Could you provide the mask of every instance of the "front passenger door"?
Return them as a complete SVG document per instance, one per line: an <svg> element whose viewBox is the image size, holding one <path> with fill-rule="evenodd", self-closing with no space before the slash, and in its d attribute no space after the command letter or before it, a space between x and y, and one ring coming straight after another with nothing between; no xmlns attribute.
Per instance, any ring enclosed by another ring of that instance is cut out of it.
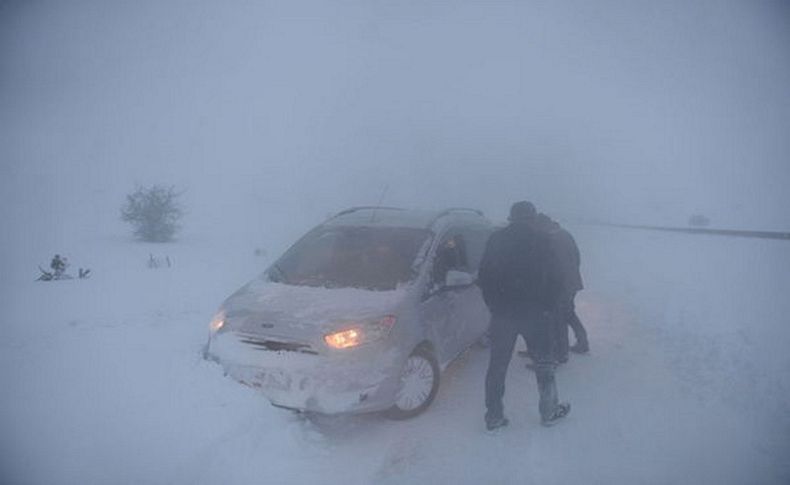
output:
<svg viewBox="0 0 790 485"><path fill-rule="evenodd" d="M468 297L468 292L473 285L468 285L453 287L447 285L447 275L452 271L469 273L466 252L466 245L461 231L457 229L451 229L442 237L434 255L431 270L431 276L423 306L424 316L428 321L434 336L434 341L439 348L441 363L446 364L467 347L465 335L464 299Z"/></svg>
<svg viewBox="0 0 790 485"><path fill-rule="evenodd" d="M476 283L479 266L488 238L492 231L490 225L480 225L464 227L461 233L465 242L466 268L474 277L475 284L468 286L460 292L462 297L455 308L459 318L459 322L463 328L463 332L460 338L460 345L464 349L475 343L487 332L490 322L490 313L483 299L481 290Z"/></svg>

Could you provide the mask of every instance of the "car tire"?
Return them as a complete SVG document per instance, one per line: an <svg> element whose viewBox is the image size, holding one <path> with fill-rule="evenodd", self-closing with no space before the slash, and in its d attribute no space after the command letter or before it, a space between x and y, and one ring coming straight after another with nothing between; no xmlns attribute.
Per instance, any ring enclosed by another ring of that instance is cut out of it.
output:
<svg viewBox="0 0 790 485"><path fill-rule="evenodd" d="M440 375L440 369L435 357L431 351L424 347L417 347L412 353L404 364L400 375L398 388L393 406L386 412L386 416L391 419L398 420L408 419L417 416L428 408L436 396L439 387Z"/></svg>

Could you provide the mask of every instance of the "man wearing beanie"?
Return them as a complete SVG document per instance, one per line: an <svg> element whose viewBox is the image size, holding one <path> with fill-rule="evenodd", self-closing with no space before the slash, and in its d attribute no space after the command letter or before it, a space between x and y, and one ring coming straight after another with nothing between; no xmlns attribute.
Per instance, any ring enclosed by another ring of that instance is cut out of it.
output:
<svg viewBox="0 0 790 485"><path fill-rule="evenodd" d="M503 400L507 370L518 335L522 335L534 356L539 395L539 407L542 424L549 426L570 413L570 404L559 402L554 373L553 344L556 324L554 312L560 289L560 277L547 235L533 227L537 213L533 204L522 200L511 207L508 226L493 233L487 244L479 269L479 283L486 303L492 315L490 330L490 360L485 382L486 426L489 431L508 425L508 421L504 414Z"/></svg>

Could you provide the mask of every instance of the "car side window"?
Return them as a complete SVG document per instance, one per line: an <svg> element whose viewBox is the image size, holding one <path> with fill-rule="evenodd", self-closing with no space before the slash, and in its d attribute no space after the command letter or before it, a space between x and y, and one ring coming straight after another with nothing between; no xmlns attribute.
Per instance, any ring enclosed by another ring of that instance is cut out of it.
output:
<svg viewBox="0 0 790 485"><path fill-rule="evenodd" d="M469 272L476 273L478 269L489 237L492 231L491 228L484 226L472 226L474 227L465 228L462 232L466 245L465 247Z"/></svg>
<svg viewBox="0 0 790 485"><path fill-rule="evenodd" d="M432 279L433 285L442 286L445 282L448 271L452 270L459 271L470 271L467 256L466 240L463 234L460 230L450 230L442 239L436 251L433 264L432 273Z"/></svg>

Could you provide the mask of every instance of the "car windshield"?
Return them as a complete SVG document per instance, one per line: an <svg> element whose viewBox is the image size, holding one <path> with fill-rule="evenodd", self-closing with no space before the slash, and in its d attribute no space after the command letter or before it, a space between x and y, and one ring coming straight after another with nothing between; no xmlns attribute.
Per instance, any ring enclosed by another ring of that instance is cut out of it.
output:
<svg viewBox="0 0 790 485"><path fill-rule="evenodd" d="M309 286L321 286L331 288L359 288L375 290L390 290L413 279L416 274L415 262L421 249L432 233L425 229L390 227L321 227L307 234L270 268L267 274L270 280L292 285Z"/></svg>

